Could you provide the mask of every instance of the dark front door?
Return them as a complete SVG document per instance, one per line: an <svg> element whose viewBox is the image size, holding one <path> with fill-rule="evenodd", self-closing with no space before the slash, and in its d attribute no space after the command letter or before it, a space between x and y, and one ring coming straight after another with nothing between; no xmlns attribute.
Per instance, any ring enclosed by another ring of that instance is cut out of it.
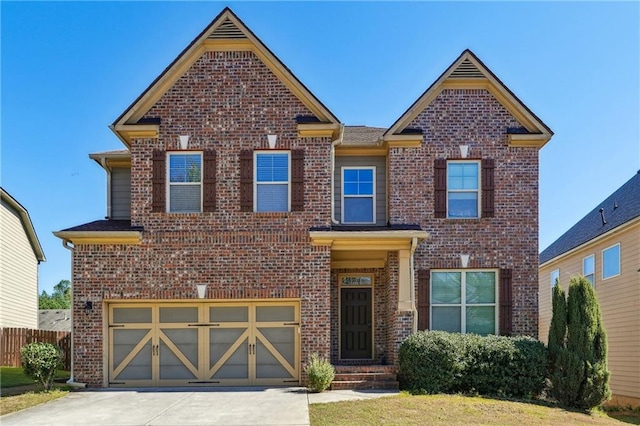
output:
<svg viewBox="0 0 640 426"><path fill-rule="evenodd" d="M341 288L341 359L372 359L372 315L371 288Z"/></svg>

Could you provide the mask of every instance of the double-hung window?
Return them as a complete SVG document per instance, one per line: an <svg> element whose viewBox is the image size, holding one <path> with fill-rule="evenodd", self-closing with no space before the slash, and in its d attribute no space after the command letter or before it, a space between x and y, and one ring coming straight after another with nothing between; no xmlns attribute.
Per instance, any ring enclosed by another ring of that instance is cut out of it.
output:
<svg viewBox="0 0 640 426"><path fill-rule="evenodd" d="M620 243L610 247L603 250L602 255L603 268L602 275L603 279L611 278L620 274Z"/></svg>
<svg viewBox="0 0 640 426"><path fill-rule="evenodd" d="M375 167L342 167L342 223L349 224L374 224L376 215L375 210Z"/></svg>
<svg viewBox="0 0 640 426"><path fill-rule="evenodd" d="M554 288L558 283L559 278L560 274L560 270L558 269L556 269L552 271L550 275L550 280L551 288Z"/></svg>
<svg viewBox="0 0 640 426"><path fill-rule="evenodd" d="M191 152L187 153L169 152L168 157L169 167L167 168L168 178L168 211L175 213L193 213L202 211L202 153L197 153Z"/></svg>
<svg viewBox="0 0 640 426"><path fill-rule="evenodd" d="M593 285L595 285L595 255L591 255L583 258L583 274L588 281Z"/></svg>
<svg viewBox="0 0 640 426"><path fill-rule="evenodd" d="M447 217L452 218L476 218L480 217L479 213L480 199L479 195L480 181L480 163L477 161L457 161L449 160L447 163Z"/></svg>
<svg viewBox="0 0 640 426"><path fill-rule="evenodd" d="M497 334L497 310L496 306L497 292L497 272L489 270L442 270L431 272L431 329L450 332L473 333L484 335Z"/></svg>
<svg viewBox="0 0 640 426"><path fill-rule="evenodd" d="M287 151L275 151L263 152L257 151L254 153L255 175L254 205L256 212L286 212L290 210L290 153Z"/></svg>

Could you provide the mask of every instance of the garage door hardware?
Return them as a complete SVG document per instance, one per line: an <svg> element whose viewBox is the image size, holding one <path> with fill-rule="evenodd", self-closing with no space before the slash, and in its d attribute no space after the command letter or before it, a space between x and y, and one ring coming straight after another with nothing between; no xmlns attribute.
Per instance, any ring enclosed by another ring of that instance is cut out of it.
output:
<svg viewBox="0 0 640 426"><path fill-rule="evenodd" d="M152 345L152 355L159 355L159 345Z"/></svg>
<svg viewBox="0 0 640 426"><path fill-rule="evenodd" d="M110 328L117 327L125 327L125 325L123 324L115 324L117 325L110 324L109 326Z"/></svg>
<svg viewBox="0 0 640 426"><path fill-rule="evenodd" d="M217 381L190 381L187 383L192 384L217 384L221 382Z"/></svg>
<svg viewBox="0 0 640 426"><path fill-rule="evenodd" d="M285 323L282 325L288 326L293 325L298 326L301 324L298 322L288 322L290 323Z"/></svg>
<svg viewBox="0 0 640 426"><path fill-rule="evenodd" d="M207 327L220 326L220 324L218 323L204 323L202 324L188 324L189 327Z"/></svg>

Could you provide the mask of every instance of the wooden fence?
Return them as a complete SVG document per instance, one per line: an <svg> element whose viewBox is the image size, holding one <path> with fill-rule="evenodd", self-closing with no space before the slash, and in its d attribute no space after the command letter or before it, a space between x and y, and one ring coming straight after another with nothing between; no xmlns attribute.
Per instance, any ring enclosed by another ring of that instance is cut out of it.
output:
<svg viewBox="0 0 640 426"><path fill-rule="evenodd" d="M20 366L20 349L27 344L35 342L40 342L51 343L57 345L61 348L63 355L63 370L70 370L71 366L71 333L67 331L60 331L40 330L21 328L0 328L0 365L18 367Z"/></svg>

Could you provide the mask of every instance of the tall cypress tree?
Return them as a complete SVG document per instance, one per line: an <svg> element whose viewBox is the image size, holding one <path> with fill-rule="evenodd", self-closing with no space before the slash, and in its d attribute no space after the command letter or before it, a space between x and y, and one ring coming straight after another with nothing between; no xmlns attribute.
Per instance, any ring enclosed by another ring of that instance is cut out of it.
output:
<svg viewBox="0 0 640 426"><path fill-rule="evenodd" d="M556 284L553 290L552 301L552 317L548 337L549 365L552 370L561 349L565 347L567 328L567 303L565 293L560 286L559 282L556 279Z"/></svg>

